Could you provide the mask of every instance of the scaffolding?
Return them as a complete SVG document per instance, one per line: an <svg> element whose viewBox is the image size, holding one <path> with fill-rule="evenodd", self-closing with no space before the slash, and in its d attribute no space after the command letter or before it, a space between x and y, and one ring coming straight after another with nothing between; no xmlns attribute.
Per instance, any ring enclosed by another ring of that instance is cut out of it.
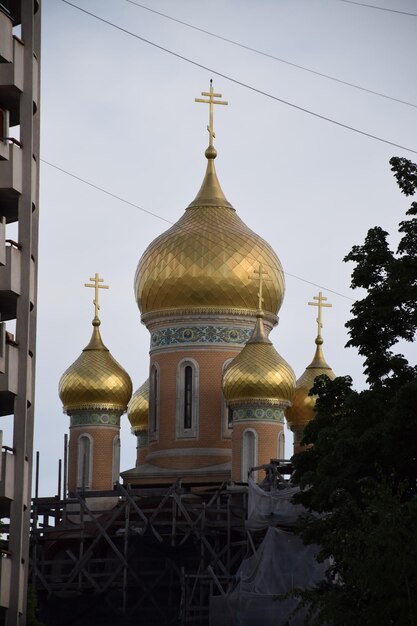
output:
<svg viewBox="0 0 417 626"><path fill-rule="evenodd" d="M78 493L67 499L53 498L34 498L32 508L30 582L37 592L41 618L47 625L59 623L63 626L80 626L98 624L126 625L133 624L208 624L209 596L226 593L232 587L234 575L244 557L254 549L253 540L245 529L247 505L247 486L209 485L185 486L179 481L171 486L158 488L153 487L131 488L118 484L113 491L104 492ZM101 503L107 504L100 510Z"/></svg>

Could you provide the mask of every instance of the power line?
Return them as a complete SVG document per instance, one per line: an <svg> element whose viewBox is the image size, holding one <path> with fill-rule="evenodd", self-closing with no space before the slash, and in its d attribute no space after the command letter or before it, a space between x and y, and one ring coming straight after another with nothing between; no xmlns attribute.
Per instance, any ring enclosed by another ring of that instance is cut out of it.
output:
<svg viewBox="0 0 417 626"><path fill-rule="evenodd" d="M172 225L174 223L165 218L142 207L119 196L107 190L84 179L46 160L41 158L40 161L45 164L75 179L91 187L104 193L109 196L122 202L138 209L143 212L166 222Z"/></svg>
<svg viewBox="0 0 417 626"><path fill-rule="evenodd" d="M326 287L324 287L318 284L303 278L285 271L283 269L283 273L287 276L289 276L301 281L319 288L349 300L353 302L356 301L352 298L341 293Z"/></svg>
<svg viewBox="0 0 417 626"><path fill-rule="evenodd" d="M217 34L171 16L141 4L133 0L125 0L129 3L170 20L223 41L260 55L290 66L333 81L374 95L412 107L417 108L417 104L393 97L383 93L375 91L318 71L312 69L279 57L273 55L241 43L226 37L221 36Z"/></svg>
<svg viewBox="0 0 417 626"><path fill-rule="evenodd" d="M412 153L417 154L417 150L412 149L361 130L310 110L280 98L215 70L166 48L134 33L109 21L74 4L68 0L60 0L64 3L114 28L139 40L186 62L223 78L228 81L248 89L254 92L298 110L343 128L383 143Z"/></svg>
<svg viewBox="0 0 417 626"><path fill-rule="evenodd" d="M398 10L377 6L359 2L352 0L338 0L342 2L343 2L357 5L369 8L395 13L410 16L417 17L417 14L412 13Z"/></svg>
<svg viewBox="0 0 417 626"><path fill-rule="evenodd" d="M125 199L79 176L72 173L67 170L52 163L42 158L39 160L45 164L66 175L113 198L137 209L147 214L164 221L171 225L175 224L173 222L132 202ZM349 300L354 301L354 299L341 293L318 284L285 271L283 273L286 275L334 294Z"/></svg>

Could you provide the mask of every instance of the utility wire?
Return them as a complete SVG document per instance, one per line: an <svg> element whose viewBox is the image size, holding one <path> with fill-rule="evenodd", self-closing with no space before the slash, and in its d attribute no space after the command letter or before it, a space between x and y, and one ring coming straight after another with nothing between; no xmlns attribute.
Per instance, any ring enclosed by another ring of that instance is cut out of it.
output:
<svg viewBox="0 0 417 626"><path fill-rule="evenodd" d="M369 8L385 11L409 16L417 17L417 14L412 13L383 7L377 6L355 1L353 0L338 0L342 2L343 2L357 5Z"/></svg>
<svg viewBox="0 0 417 626"><path fill-rule="evenodd" d="M161 12L141 4L133 0L125 0L129 3L170 20L223 41L279 62L290 66L353 88L412 107L417 108L417 104L393 97L389 95L369 89L324 73L312 69L254 48L231 39L222 36L173 17Z"/></svg>
<svg viewBox="0 0 417 626"><path fill-rule="evenodd" d="M147 214L164 221L171 225L175 224L173 222L132 202L127 200L122 197L117 195L70 172L42 158L39 161L58 171L111 197L137 209ZM354 301L354 299L341 293L318 284L285 271L284 274L311 285L349 300Z"/></svg>
<svg viewBox="0 0 417 626"><path fill-rule="evenodd" d="M40 161L45 164L75 179L118 200L122 202L138 209L143 212L166 222L172 225L174 223L165 218L142 207L119 196L107 190L84 179L46 160L41 158Z"/></svg>
<svg viewBox="0 0 417 626"><path fill-rule="evenodd" d="M343 128L383 143L412 153L417 154L417 150L410 148L382 138L338 121L315 112L280 98L215 70L166 48L134 33L109 21L74 4L68 0L60 0L64 3L118 30L173 56L193 65L223 78L228 81L248 89L254 92L298 110Z"/></svg>

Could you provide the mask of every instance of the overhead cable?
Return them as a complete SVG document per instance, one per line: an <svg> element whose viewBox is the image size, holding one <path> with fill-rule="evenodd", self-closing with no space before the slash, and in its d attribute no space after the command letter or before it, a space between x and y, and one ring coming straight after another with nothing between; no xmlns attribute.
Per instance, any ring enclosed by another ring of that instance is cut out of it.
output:
<svg viewBox="0 0 417 626"><path fill-rule="evenodd" d="M138 205L119 196L107 190L84 179L54 164L46 160L41 158L40 161L45 164L75 179L118 200L122 202L138 209L143 212L166 222L170 224L174 224L171 221Z"/></svg>
<svg viewBox="0 0 417 626"><path fill-rule="evenodd" d="M187 22L178 19L156 10L139 3L134 0L126 0L126 2L180 24L213 37L244 49L282 63L324 78L359 90L412 107L417 108L417 104L400 99L338 78L309 68L285 59L257 49L220 35L196 26Z"/></svg>
<svg viewBox="0 0 417 626"><path fill-rule="evenodd" d="M353 4L369 8L395 13L410 16L417 17L417 14L398 10L378 6L374 5L370 5L365 3L359 2L352 0L339 0L339 1L351 4Z"/></svg>
<svg viewBox="0 0 417 626"><path fill-rule="evenodd" d="M64 3L122 32L154 47L184 61L209 72L226 80L273 100L332 124L383 143L412 153L417 154L417 150L404 146L392 141L384 139L375 135L343 123L300 106L283 99L224 74L216 70L184 56L136 34L74 4L68 0L60 0Z"/></svg>
<svg viewBox="0 0 417 626"><path fill-rule="evenodd" d="M171 225L175 223L171 221L130 201L99 186L79 176L72 173L67 170L52 163L42 158L39 160L46 165L53 168L58 171L111 197L135 208L147 214L164 221ZM285 271L284 274L291 277L324 290L325 291L330 292L343 298L354 301L354 299L341 293L318 284Z"/></svg>

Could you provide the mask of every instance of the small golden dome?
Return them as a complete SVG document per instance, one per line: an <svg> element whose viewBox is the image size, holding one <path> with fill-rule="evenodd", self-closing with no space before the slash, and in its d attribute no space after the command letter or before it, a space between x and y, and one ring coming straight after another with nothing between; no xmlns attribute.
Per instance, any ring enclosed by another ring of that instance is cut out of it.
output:
<svg viewBox="0 0 417 626"><path fill-rule="evenodd" d="M176 224L153 241L140 259L135 276L135 290L137 302L145 322L150 313L197 312L239 312L255 315L257 308L257 283L250 277L261 263L269 279L264 286L264 310L271 322L276 323L276 315L281 305L285 289L284 275L280 261L269 244L247 227L224 196L215 172L214 162L215 150L207 153L208 162L206 174L199 193Z"/></svg>
<svg viewBox="0 0 417 626"><path fill-rule="evenodd" d="M276 404L280 403L285 406L290 406L295 386L295 376L291 367L278 353L270 341L266 336L263 323L262 314L258 314L258 319L252 336L240 353L236 356L226 369L222 381L223 392L228 404L232 406L257 402Z"/></svg>
<svg viewBox="0 0 417 626"><path fill-rule="evenodd" d="M148 430L149 393L149 378L142 385L132 396L128 404L127 413L131 426L131 430L134 435L138 431Z"/></svg>
<svg viewBox="0 0 417 626"><path fill-rule="evenodd" d="M286 414L288 425L292 431L302 430L315 416L315 406L317 396L310 396L309 393L314 383L315 378L323 374L327 375L332 381L336 376L325 360L323 354L322 347L323 341L320 335L316 340L316 349L314 357L311 363L302 375L297 381L294 396L292 401L292 405L288 410Z"/></svg>
<svg viewBox="0 0 417 626"><path fill-rule="evenodd" d="M59 395L66 413L81 409L104 409L125 412L132 393L132 385L130 377L112 356L107 348L103 344L99 330L100 321L96 317L93 321L93 333L90 341L79 357L65 372L62 376L59 385Z"/></svg>

